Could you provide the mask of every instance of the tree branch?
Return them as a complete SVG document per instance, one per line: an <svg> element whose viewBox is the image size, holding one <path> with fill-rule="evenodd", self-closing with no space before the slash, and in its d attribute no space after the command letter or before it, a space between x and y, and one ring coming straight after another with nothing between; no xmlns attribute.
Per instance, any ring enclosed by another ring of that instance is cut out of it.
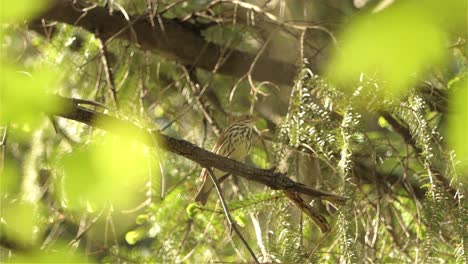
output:
<svg viewBox="0 0 468 264"><path fill-rule="evenodd" d="M147 15L133 15L127 20L124 14L115 11L112 16L106 8L98 6L92 7L83 0L56 0L55 4L36 19L45 19L64 23L83 28L92 33L99 29L101 39L109 41L115 38L127 40L142 49L152 51L165 58L182 64L201 68L210 71L217 66L219 56L221 56L221 46L208 42L199 34L186 26L181 22L160 17L160 24L153 26ZM269 81L274 83L287 85L292 84L297 69L294 65L261 56L256 63L252 73L252 78L257 81ZM243 77L248 71L255 58L254 55L234 50L218 68L217 72L234 77Z"/></svg>
<svg viewBox="0 0 468 264"><path fill-rule="evenodd" d="M213 181L214 187L216 190L222 206L225 215L229 223L230 227L234 230L248 250L255 262L256 263L260 263L257 258L251 247L249 245L245 238L243 237L242 233L238 230L236 222L232 219L223 195L219 186L219 182L214 175L212 168L207 167L206 168L211 179Z"/></svg>
<svg viewBox="0 0 468 264"><path fill-rule="evenodd" d="M153 131L137 126L131 122L119 119L115 117L90 110L79 106L71 99L58 96L54 96L62 107L53 112L47 113L54 115L73 120L125 136L130 136L139 140L146 144L152 146L155 138L158 145L163 149L184 157L193 161L199 164L203 167L210 167L263 184L275 190L286 190L303 194L340 204L344 203L349 198L338 195L306 186L300 183L293 181L284 174L269 170L265 170L249 166L240 162L216 154L196 146L188 141L172 138L162 134L157 131Z"/></svg>

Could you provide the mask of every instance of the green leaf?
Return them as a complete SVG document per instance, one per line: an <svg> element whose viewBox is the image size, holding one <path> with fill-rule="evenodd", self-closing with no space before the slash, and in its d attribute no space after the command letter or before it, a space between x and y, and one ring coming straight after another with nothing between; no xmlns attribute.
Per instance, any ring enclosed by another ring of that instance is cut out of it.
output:
<svg viewBox="0 0 468 264"><path fill-rule="evenodd" d="M382 11L355 19L351 24L341 35L338 44L338 48L327 68L327 75L333 81L339 84L356 83L362 78L362 74L376 78L386 87L389 94L399 95L416 82L419 77L432 67L442 64L445 60L446 50L446 35L445 26L459 23L459 17L447 14L455 8L449 4L444 4L436 10L435 1L430 1L426 4L422 4L417 1L409 1L402 3L397 3ZM447 23L439 23L441 16L445 19ZM457 7L459 3L452 4Z"/></svg>
<svg viewBox="0 0 468 264"><path fill-rule="evenodd" d="M33 204L24 202L20 203L16 202L2 201L2 215L1 230L4 235L24 245L32 245L37 237L38 233L34 231L36 215L35 212L35 207Z"/></svg>
<svg viewBox="0 0 468 264"><path fill-rule="evenodd" d="M5 0L0 0L0 23L9 22L17 22L31 17L43 10L50 4L50 1L44 0L33 1L29 0L17 0L13 1Z"/></svg>
<svg viewBox="0 0 468 264"><path fill-rule="evenodd" d="M56 111L60 106L53 97L48 96L47 92L51 92L58 86L57 73L50 69L46 69L35 71L30 73L20 70L15 67L8 64L4 64L0 59L2 70L0 81L0 93L1 97L0 118L0 122L5 123L15 122L24 123L28 123L34 125L38 123L43 117L40 113Z"/></svg>
<svg viewBox="0 0 468 264"><path fill-rule="evenodd" d="M452 83L453 89L453 93L451 97L451 102L453 106L453 113L449 117L449 141L450 145L455 151L457 158L462 163L458 164L464 173L468 172L468 144L466 143L468 132L468 77L465 75L463 79L457 78L457 82Z"/></svg>
<svg viewBox="0 0 468 264"><path fill-rule="evenodd" d="M10 194L15 193L20 190L19 189L20 185L20 180L19 173L17 168L13 166L13 163L8 160L3 164L3 167L1 166L2 160L0 160L0 173L1 177L0 184L0 193L3 194Z"/></svg>
<svg viewBox="0 0 468 264"><path fill-rule="evenodd" d="M136 219L136 224L138 225L142 225L147 222L148 222L148 221L150 217L150 215L148 214L140 214L142 215L138 215Z"/></svg>
<svg viewBox="0 0 468 264"><path fill-rule="evenodd" d="M55 245L47 247L47 250L34 250L25 254L21 254L21 252L17 254L13 254L13 256L10 263L95 263L90 259L85 257L81 252L77 252L59 242L53 244Z"/></svg>
<svg viewBox="0 0 468 264"><path fill-rule="evenodd" d="M73 208L84 209L88 201L99 207L103 206L110 201L116 208L125 208L130 206L139 199L144 189L145 181L149 174L149 168L150 164L149 157L147 150L141 143L127 140L117 137L108 136L98 140L94 143L77 148L67 156L61 160L64 171L64 184L65 196L69 206Z"/></svg>
<svg viewBox="0 0 468 264"><path fill-rule="evenodd" d="M189 218L193 218L195 215L201 211L200 207L201 206L196 203L190 203L186 208L186 212L189 217Z"/></svg>
<svg viewBox="0 0 468 264"><path fill-rule="evenodd" d="M384 117L380 116L378 119L378 123L380 127L385 128L390 128L390 127L387 121Z"/></svg>
<svg viewBox="0 0 468 264"><path fill-rule="evenodd" d="M128 232L125 236L125 240L126 240L128 244L133 245L143 238L145 237L145 233L146 233L143 229L139 228L139 229L132 231Z"/></svg>

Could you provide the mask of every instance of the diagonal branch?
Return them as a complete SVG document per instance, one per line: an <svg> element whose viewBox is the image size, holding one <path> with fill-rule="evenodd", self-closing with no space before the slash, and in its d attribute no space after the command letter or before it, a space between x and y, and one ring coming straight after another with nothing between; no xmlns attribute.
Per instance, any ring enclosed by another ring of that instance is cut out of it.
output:
<svg viewBox="0 0 468 264"><path fill-rule="evenodd" d="M255 262L256 263L260 263L257 258L255 254L242 234L238 229L236 223L232 218L230 214L226 203L223 195L219 186L219 182L214 175L212 168L207 167L206 168L208 172L209 176L213 182L215 188L222 205L224 213L229 223L231 228L234 230L248 250Z"/></svg>
<svg viewBox="0 0 468 264"><path fill-rule="evenodd" d="M101 38L108 41L117 38L125 40L144 50L152 51L165 58L186 65L198 67L210 71L217 66L219 56L221 56L221 47L204 39L200 34L176 20L159 17L160 24L153 26L147 15L137 15L126 17L126 15L115 11L112 16L105 7L91 5L82 0L55 0L55 4L42 14L38 16L36 20L45 19L80 27L92 33L99 31ZM256 63L252 73L252 78L257 81L268 81L278 84L291 85L298 68L291 64L261 56ZM245 76L256 57L251 54L234 50L217 70L219 73L235 77Z"/></svg>
<svg viewBox="0 0 468 264"><path fill-rule="evenodd" d="M163 149L184 157L193 161L199 164L203 167L210 167L260 183L269 187L275 190L286 190L303 194L340 204L344 203L349 198L306 186L300 183L293 181L284 174L271 170L267 170L256 168L211 152L196 146L188 141L177 139L164 135L157 131L153 131L139 127L128 121L122 120L115 117L77 106L73 99L58 96L54 96L62 107L48 113L54 115L73 120L125 136L131 136L143 141L146 144L153 146L154 144L152 139L156 139L159 146Z"/></svg>

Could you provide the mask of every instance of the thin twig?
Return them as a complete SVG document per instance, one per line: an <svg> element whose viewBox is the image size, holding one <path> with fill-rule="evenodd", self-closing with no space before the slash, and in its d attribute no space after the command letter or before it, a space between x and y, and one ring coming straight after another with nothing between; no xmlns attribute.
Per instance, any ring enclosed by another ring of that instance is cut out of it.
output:
<svg viewBox="0 0 468 264"><path fill-rule="evenodd" d="M4 168L5 160L5 154L8 131L8 127L6 126L4 127L2 127L3 133L0 143L0 176L2 173Z"/></svg>
<svg viewBox="0 0 468 264"><path fill-rule="evenodd" d="M202 113L207 122L209 123L211 128L218 138L221 134L221 130L219 125L218 125L216 121L203 103L201 99L202 94L200 94L200 91L197 86L199 84L195 74L194 69L190 69L187 67L182 67L183 72L184 71L188 84L189 85L191 89L196 103L198 107Z"/></svg>
<svg viewBox="0 0 468 264"><path fill-rule="evenodd" d="M101 55L101 59L103 66L106 78L112 97L117 108L119 108L119 103L117 98L117 94L114 77L110 64L109 59L109 54L106 45L102 39L100 38L99 33L100 32L96 31L96 36L98 37L99 41L99 46Z"/></svg>
<svg viewBox="0 0 468 264"><path fill-rule="evenodd" d="M389 113L385 112L381 112L381 114L385 119L400 136L404 139L405 143L409 144L414 149L417 154L417 159L421 159L422 150L417 144L417 143L407 126L404 124L402 124L398 121ZM445 189L450 192L453 198L457 198L457 192L451 187L450 182L437 168L430 164L428 169L430 173L434 175L442 184Z"/></svg>
<svg viewBox="0 0 468 264"><path fill-rule="evenodd" d="M223 196L217 180L211 168L207 167L206 168L207 170L216 190L222 206L226 217L230 226L236 233L239 237L248 250L252 257L256 263L260 263L255 255L255 254L241 233L237 228L236 224L232 218L229 212L227 205Z"/></svg>
<svg viewBox="0 0 468 264"><path fill-rule="evenodd" d="M104 212L105 210L105 206L98 214L95 218L92 219L89 225L81 230L78 230L78 232L74 239L71 240L68 244L68 246L72 246L72 245L80 240L91 228L100 218Z"/></svg>

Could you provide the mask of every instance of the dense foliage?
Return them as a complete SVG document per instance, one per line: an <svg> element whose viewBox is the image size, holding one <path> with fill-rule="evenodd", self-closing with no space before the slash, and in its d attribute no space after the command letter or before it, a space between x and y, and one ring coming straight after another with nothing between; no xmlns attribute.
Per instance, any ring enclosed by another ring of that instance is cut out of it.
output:
<svg viewBox="0 0 468 264"><path fill-rule="evenodd" d="M466 263L468 243L466 187L468 168L468 149L465 136L468 131L468 108L466 3L462 1L350 1L156 1L150 0L38 1L18 0L1 2L0 33L0 166L1 180L0 259L4 262L200 263L213 262L254 263L248 247L262 263ZM332 231L324 234L280 192L238 176L229 176L221 185L229 212L247 243L243 243L229 222L214 190L206 207L193 202L199 186L200 165L163 149L154 137L143 146L125 126L117 128L117 133L54 115L62 106L50 94L79 99L75 104L83 109L108 115L148 130L157 130L170 137L186 140L206 149L211 149L222 130L237 115L248 113L258 116L252 148L245 162L249 166L278 171L305 185L349 197L345 204L337 204L305 195L303 199L328 220ZM117 32L106 32L119 19L129 24ZM218 58L209 57L201 47L217 51ZM142 31L141 20L152 32ZM287 79L291 68L296 76ZM69 17L78 11L81 16Z"/></svg>

